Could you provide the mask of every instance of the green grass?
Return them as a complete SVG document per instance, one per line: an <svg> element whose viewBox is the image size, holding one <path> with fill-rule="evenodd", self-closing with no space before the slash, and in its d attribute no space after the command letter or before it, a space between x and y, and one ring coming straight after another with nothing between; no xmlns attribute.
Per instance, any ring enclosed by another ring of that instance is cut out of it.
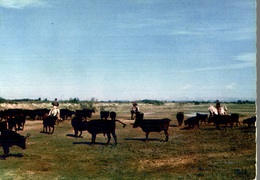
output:
<svg viewBox="0 0 260 180"><path fill-rule="evenodd" d="M97 144L90 145L91 137L88 132L83 132L83 138L75 138L69 135L73 134L73 130L70 124L70 120L64 121L57 126L53 135L41 133L42 128L41 121L27 121L25 125L25 130L19 133L24 135L31 132L31 137L27 138L27 150L22 150L17 147L12 147L9 152L13 155L0 160L0 179L114 179L184 179L254 179L256 171L255 167L256 159L256 155L255 130L249 130L243 124L233 129L228 128L216 131L213 125L202 125L200 129L188 130L182 130L174 125L178 124L175 117L177 111L182 110L187 114L195 112L206 112L208 105L178 104L170 103L163 106L156 106L148 104L139 104L141 111L146 112L145 117L154 118L162 118L166 117L172 119L169 131L170 135L169 142L164 142L165 137L163 132L159 133L151 133L148 142L144 142L145 134L140 128L132 128L130 117L130 108L129 104L96 104L96 106L102 106L109 110L116 110L119 119L128 124L124 129L121 124L117 124L116 132L118 139L118 145L114 145L113 138L110 145L105 145L107 138L100 134L96 137ZM244 117L249 117L254 114L255 110L254 106L228 104L229 111L240 113L243 118L239 120L242 121ZM96 112L93 118L98 118L99 112Z"/></svg>

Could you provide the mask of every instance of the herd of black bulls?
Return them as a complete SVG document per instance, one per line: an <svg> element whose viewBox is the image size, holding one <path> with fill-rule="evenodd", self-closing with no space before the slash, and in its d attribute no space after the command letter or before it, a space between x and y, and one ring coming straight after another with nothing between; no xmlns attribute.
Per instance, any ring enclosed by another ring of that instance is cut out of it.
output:
<svg viewBox="0 0 260 180"><path fill-rule="evenodd" d="M56 116L53 117L48 115L49 111L48 109L27 110L15 109L8 109L10 110L0 111L0 145L3 147L4 155L8 155L10 146L17 146L23 149L26 149L26 140L30 135L23 136L17 133L17 131L23 130L27 118L35 120L40 118L43 122L43 133L53 134L55 126L59 121ZM64 120L71 118L71 124L74 130L74 136L77 137L82 135L82 131L88 131L92 136L91 143L95 143L96 135L100 133L108 136L107 144L109 144L112 136L114 140L115 144L117 144L117 137L115 131L117 122L122 123L124 128L127 125L116 119L116 112L100 111L100 120L87 120L92 117L92 113L96 112L92 109L85 109L73 111L66 109L60 109L60 115L61 119ZM227 127L228 123L232 129L235 122L238 127L239 121L239 114L207 116L209 115L197 113L196 116L190 117L184 121L184 113L182 112L177 112L176 117L179 127L182 127L183 121L186 128L191 129L195 127L199 127L202 123L214 123L214 124L218 130L222 124ZM135 112L135 120L133 124L133 128L140 127L144 131L146 136L145 141L147 141L150 132L159 132L164 131L165 137L165 141L169 140L168 128L170 127L170 119L144 119L144 114L140 112ZM243 120L243 124L247 124L249 128L255 127L256 115ZM108 120L109 116L111 120Z"/></svg>
<svg viewBox="0 0 260 180"><path fill-rule="evenodd" d="M184 121L184 113L182 112L177 112L176 118L178 122L178 125L181 126L183 122L188 129L196 128L195 127L199 128L199 127L202 123L206 124L207 123L209 124L214 123L216 129L220 129L220 125L224 125L225 127L225 129L228 125L229 124L232 129L235 123L237 127L240 123L239 120L239 116L237 113L233 113L230 115L212 115L196 113L196 116L193 116L188 118ZM243 120L243 124L247 124L249 129L250 128L255 127L256 117L257 116L253 116L249 118Z"/></svg>

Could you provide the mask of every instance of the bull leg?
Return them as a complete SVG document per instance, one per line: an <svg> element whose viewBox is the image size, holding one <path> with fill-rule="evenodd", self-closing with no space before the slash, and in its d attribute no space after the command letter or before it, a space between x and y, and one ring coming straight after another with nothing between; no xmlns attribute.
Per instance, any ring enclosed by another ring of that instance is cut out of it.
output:
<svg viewBox="0 0 260 180"><path fill-rule="evenodd" d="M169 135L168 130L165 129L164 132L166 137L165 141L168 142L169 138Z"/></svg>
<svg viewBox="0 0 260 180"><path fill-rule="evenodd" d="M82 131L80 130L79 138L80 137L82 136Z"/></svg>
<svg viewBox="0 0 260 180"><path fill-rule="evenodd" d="M92 134L92 139L91 143L94 144L95 143L96 135L97 134Z"/></svg>
<svg viewBox="0 0 260 180"><path fill-rule="evenodd" d="M116 146L117 143L117 137L114 131L112 134L112 135L114 139L115 143Z"/></svg>
<svg viewBox="0 0 260 180"><path fill-rule="evenodd" d="M216 123L215 125L217 130L218 129L219 131L220 128L219 123Z"/></svg>
<svg viewBox="0 0 260 180"><path fill-rule="evenodd" d="M5 147L7 146L3 147L4 153L4 155L8 155L9 153L9 147Z"/></svg>
<svg viewBox="0 0 260 180"><path fill-rule="evenodd" d="M110 133L106 133L108 138L107 143L108 145L111 139L111 137Z"/></svg>
<svg viewBox="0 0 260 180"><path fill-rule="evenodd" d="M148 141L149 132L146 132L146 137L145 141Z"/></svg>
<svg viewBox="0 0 260 180"><path fill-rule="evenodd" d="M77 137L78 137L78 130L74 129L74 136Z"/></svg>
<svg viewBox="0 0 260 180"><path fill-rule="evenodd" d="M231 129L233 129L233 122L230 123Z"/></svg>

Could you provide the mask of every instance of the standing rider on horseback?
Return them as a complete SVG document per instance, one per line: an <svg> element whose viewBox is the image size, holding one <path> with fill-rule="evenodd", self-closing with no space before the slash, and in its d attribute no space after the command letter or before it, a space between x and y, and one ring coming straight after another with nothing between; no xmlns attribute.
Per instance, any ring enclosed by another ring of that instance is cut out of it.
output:
<svg viewBox="0 0 260 180"><path fill-rule="evenodd" d="M220 115L221 109L219 100L217 100L216 103L216 107L218 114L219 115Z"/></svg>
<svg viewBox="0 0 260 180"><path fill-rule="evenodd" d="M54 99L56 100L52 102L53 108L50 110L49 115L50 116L56 116L59 120L60 118L60 109L58 108L59 106L59 102L58 104L57 98Z"/></svg>
<svg viewBox="0 0 260 180"><path fill-rule="evenodd" d="M136 112L139 112L139 108L136 102L133 102L133 106L130 111L131 113L131 118L132 120L135 119Z"/></svg>

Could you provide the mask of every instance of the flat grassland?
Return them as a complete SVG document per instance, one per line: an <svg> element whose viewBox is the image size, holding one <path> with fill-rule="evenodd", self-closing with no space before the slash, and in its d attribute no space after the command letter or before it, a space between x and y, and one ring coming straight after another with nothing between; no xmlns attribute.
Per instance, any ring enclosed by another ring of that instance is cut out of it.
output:
<svg viewBox="0 0 260 180"><path fill-rule="evenodd" d="M254 179L256 174L256 169L255 165L256 161L256 130L247 128L242 122L244 119L255 115L256 109L255 104L237 104L227 103L228 113L239 113L241 125L232 129L229 127L216 130L213 124L202 124L199 129L186 130L183 126L178 128L176 117L177 111L183 111L186 119L197 112L204 113L208 113L207 109L210 104L178 103L166 103L160 106L149 104L139 104L140 109L144 114L144 118L170 118L171 122L169 142L164 142L165 138L164 133L150 133L149 142L144 142L145 134L140 128L133 128L132 125L134 121L130 119L130 113L131 103L93 103L97 111L91 119L98 119L99 115L100 109L117 112L117 118L128 125L124 129L121 124L117 123L116 132L118 139L118 144L115 146L112 138L109 145L105 145L108 137L99 134L94 145L90 144L91 136L87 131L83 131L83 138L74 138L73 131L69 119L58 124L53 135L42 133L42 120L27 120L23 131L18 132L23 135L31 132L31 136L27 139L27 149L23 150L15 146L10 148L11 155L0 159L0 179L111 179L202 179ZM61 108L79 109L79 105L67 104L60 104ZM34 105L19 105L19 107L45 107L49 108L51 106L44 104ZM4 109L4 105L0 105L0 108ZM5 107L11 107L5 103Z"/></svg>

